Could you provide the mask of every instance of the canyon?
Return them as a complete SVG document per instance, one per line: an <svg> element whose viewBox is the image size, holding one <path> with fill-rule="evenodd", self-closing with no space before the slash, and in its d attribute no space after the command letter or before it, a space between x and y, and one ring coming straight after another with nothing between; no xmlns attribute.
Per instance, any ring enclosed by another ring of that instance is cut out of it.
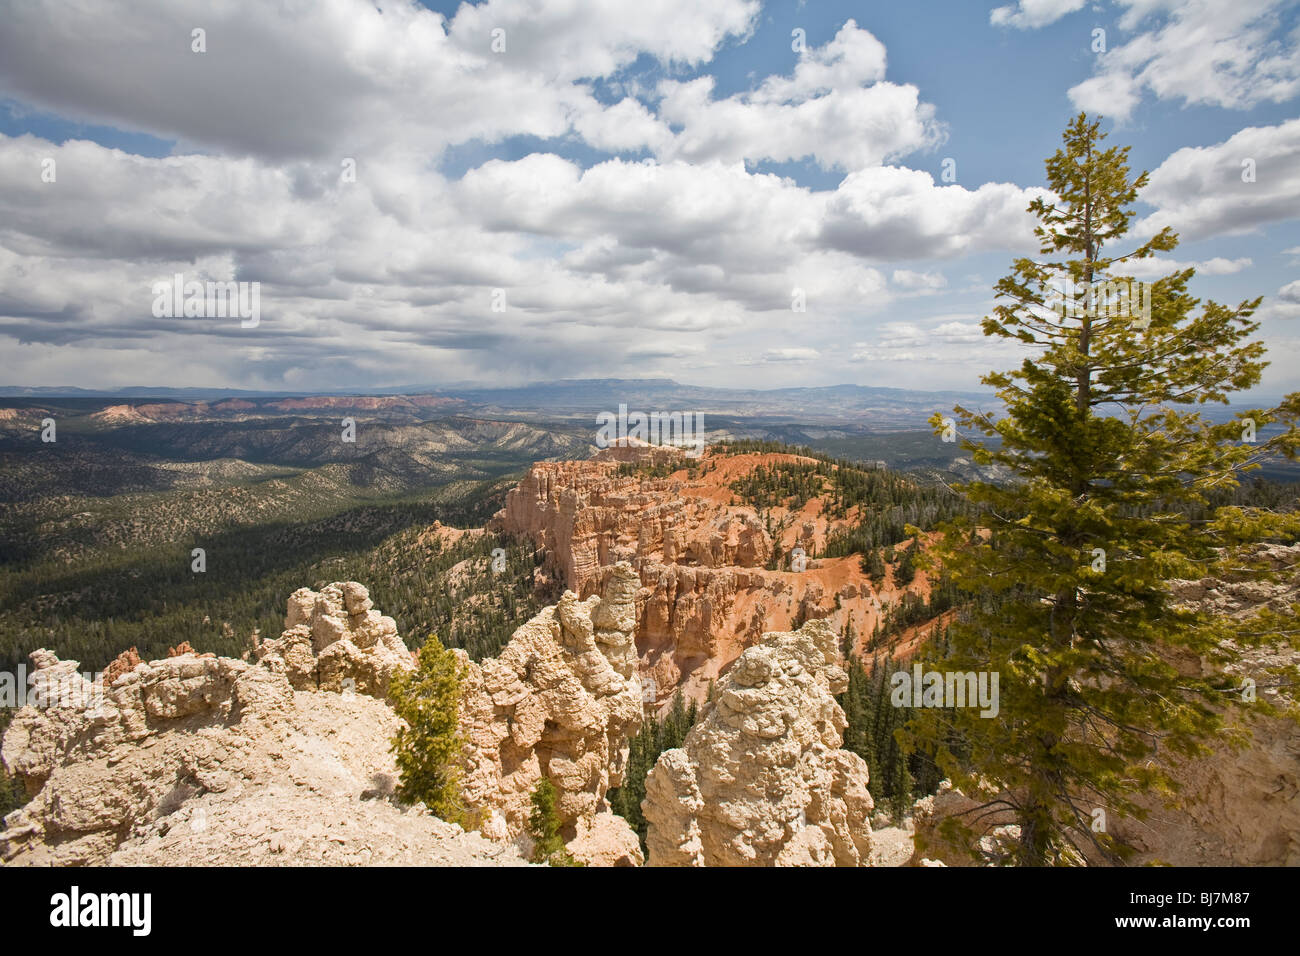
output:
<svg viewBox="0 0 1300 956"><path fill-rule="evenodd" d="M696 460L668 447L613 446L584 461L538 462L507 496L505 505L489 526L496 531L528 536L544 554L538 582L552 578L581 596L597 592L613 563L627 560L639 576L636 643L644 683L661 706L679 689L690 699L704 701L709 687L746 647L755 644L766 631L790 630L807 620L822 619L839 635L852 628L854 653L862 653L889 605L898 605L907 593L924 600L931 587L924 571L905 587L873 580L862 570L859 556L821 557L832 534L850 529L860 517L855 507L839 518L827 515L823 498L814 496L798 509L774 506L763 515L737 498L730 485L760 468L781 464L814 464L816 460L793 454L760 453L724 454L713 448ZM929 630L927 622L905 631L892 645L899 656L909 654ZM806 562L801 571L791 568L795 548L803 548ZM655 469L668 475L656 478L643 472Z"/></svg>
<svg viewBox="0 0 1300 956"><path fill-rule="evenodd" d="M973 848L948 844L938 835L942 820L976 805L945 782L895 827L876 810L869 788L873 767L844 747L847 650L867 657L874 628L908 595L923 600L933 587L924 570L900 587L897 562L876 576L863 571L860 556L825 557L828 545L860 518L854 508L835 513L825 494L763 507L748 504L735 487L759 468L816 463L801 454L715 449L695 460L668 449L619 445L585 461L537 462L509 493L486 530L430 525L415 539L428 549L472 545L488 533L524 536L536 550L533 583L562 595L517 627L499 652L476 660L454 648L463 673L458 721L464 743L459 763L470 831L395 799L397 771L389 746L400 723L388 700L393 678L417 663L394 619L376 607L365 584L345 579L289 592L280 636L258 640L242 659L197 652L184 642L159 661L125 650L105 673L101 705L19 708L0 745L0 760L27 797L0 832L0 859L12 865L526 865L531 797L543 777L554 785L560 834L574 860L591 866L841 866L998 864L1004 860L1014 823L1007 816L988 816ZM1205 865L1296 865L1297 743L1294 723L1262 714L1242 725L1256 736L1245 749L1220 748L1179 768L1187 806L1175 810L1151 799L1147 821L1111 820L1113 831L1138 847L1137 861ZM1172 582L1173 594L1185 606L1244 621L1264 609L1286 609L1300 597L1300 546L1265 545L1255 557L1287 575L1281 585L1211 579ZM644 722L669 708L677 690L698 704L698 719L681 743L659 753L644 780L645 844L610 804L609 792L627 783L630 744ZM86 683L79 664L42 649L29 657L38 687ZM883 648L905 659L941 620L927 618L891 633ZM1245 676L1288 660L1242 652L1237 669ZM463 559L452 571L467 580L478 557ZM1263 687L1270 700L1289 701L1286 687Z"/></svg>

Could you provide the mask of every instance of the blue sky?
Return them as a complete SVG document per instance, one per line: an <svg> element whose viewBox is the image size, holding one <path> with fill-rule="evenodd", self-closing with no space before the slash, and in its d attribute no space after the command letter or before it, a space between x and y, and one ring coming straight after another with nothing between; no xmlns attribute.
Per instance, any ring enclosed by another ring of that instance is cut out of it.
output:
<svg viewBox="0 0 1300 956"><path fill-rule="evenodd" d="M1271 396L1294 388L1300 303L1300 18L1295 5L1265 0L1022 0L1018 3L762 3L752 0L662 0L637 4L495 0L473 5L327 0L298 10L241 0L214 11L199 3L138 0L79 9L50 1L0 4L0 383L36 385L184 385L280 389L364 388L416 382L502 384L572 377L671 377L690 384L975 386L982 371L1018 363L1021 354L978 333L995 282L1015 256L1035 253L1025 206L1043 187L1043 161L1076 111L1104 112L1112 143L1132 144L1132 166L1153 171L1135 222L1138 233L1171 224L1185 239L1168 263L1198 265L1197 294L1227 301L1266 296L1259 315L1274 364L1260 391ZM225 318L155 316L153 283L179 273L192 280L260 282L261 320L252 329ZM1241 159L1256 162L1256 181L1240 182ZM945 160L955 161L956 182L941 180ZM793 30L804 30L806 51L792 50ZM797 288L808 310L790 309Z"/></svg>

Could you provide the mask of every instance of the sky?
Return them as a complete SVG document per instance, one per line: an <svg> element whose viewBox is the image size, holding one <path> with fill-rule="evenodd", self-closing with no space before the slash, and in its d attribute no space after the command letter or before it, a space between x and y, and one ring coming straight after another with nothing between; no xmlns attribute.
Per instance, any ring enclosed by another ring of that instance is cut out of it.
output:
<svg viewBox="0 0 1300 956"><path fill-rule="evenodd" d="M475 384L496 387L569 378L671 378L687 384L762 387L856 384L940 389L977 387L983 372L1020 364L1020 347L984 337L978 323L994 306L992 286L1016 257L1038 254L1028 203L1045 193L1044 163L1079 110L1102 116L1108 145L1130 145L1133 169L1151 171L1132 226L1135 243L1170 225L1182 239L1143 279L1195 265L1194 295L1233 304L1263 295L1257 316L1272 364L1256 394L1277 395L1300 387L1300 5L1275 0L1069 0L761 3L757 0L498 0L469 5L380 0L0 0L0 384L85 387L186 386L310 391ZM158 282L257 282L260 319L157 314Z"/></svg>

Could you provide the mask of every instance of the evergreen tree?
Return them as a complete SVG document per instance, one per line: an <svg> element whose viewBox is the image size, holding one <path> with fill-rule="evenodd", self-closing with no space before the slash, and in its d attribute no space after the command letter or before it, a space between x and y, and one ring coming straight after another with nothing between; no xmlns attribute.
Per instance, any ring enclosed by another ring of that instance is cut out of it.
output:
<svg viewBox="0 0 1300 956"><path fill-rule="evenodd" d="M919 545L915 538L909 546L900 553L898 564L895 568L895 585L905 587L913 582L916 570L916 556Z"/></svg>
<svg viewBox="0 0 1300 956"><path fill-rule="evenodd" d="M644 850L646 846L647 825L641 810L641 804L645 797L645 779L663 751L681 746L698 716L698 709L694 700L687 707L679 690L675 695L668 714L662 722L651 715L646 719L637 735L630 741L627 765L622 785L609 791L607 797L614 812L623 817L637 832Z"/></svg>
<svg viewBox="0 0 1300 956"><path fill-rule="evenodd" d="M1127 233L1135 200L1148 176L1129 177L1127 147L1102 149L1099 123L1081 114L1067 127L1062 148L1046 162L1048 183L1057 198L1031 202L1044 259L1019 259L995 288L1001 303L983 323L985 334L1014 340L1036 351L1016 370L984 376L1003 400L1003 415L956 409L957 422L998 442L964 441L977 463L1000 465L1015 477L1002 485L974 481L961 489L979 512L947 523L938 553L919 560L939 562L960 589L977 596L967 619L951 627L946 668L1000 673L1000 711L996 719L981 719L976 708L922 711L912 720L906 740L926 751L965 793L1012 810L1021 828L1016 862L1027 866L1076 862L1084 849L1119 862L1131 852L1108 834L1091 832L1092 808L1142 818L1138 794L1173 796L1176 786L1166 760L1196 755L1224 725L1221 707L1241 702L1236 680L1180 674L1175 656L1201 656L1217 672L1235 640L1239 646L1282 639L1285 625L1246 628L1228 619L1212 620L1174 606L1165 585L1172 578L1198 578L1225 563L1243 539L1295 533L1296 517L1240 508L1194 523L1186 517L1267 455L1295 455L1300 395L1291 395L1277 408L1238 411L1232 421L1212 421L1185 406L1210 402L1226 404L1230 395L1259 382L1264 346L1249 340L1259 325L1249 319L1260 300L1229 306L1193 299L1186 289L1194 270L1183 269L1153 283L1149 321L1139 308L1100 308L1094 284L1123 279L1126 262L1175 248L1176 238L1167 228L1123 255L1111 247ZM1082 285L1088 295L1080 312L1054 300L1066 281ZM971 745L966 760L951 749L954 729ZM1270 425L1273 437L1252 442L1254 429Z"/></svg>
<svg viewBox="0 0 1300 956"><path fill-rule="evenodd" d="M913 781L908 761L895 741L892 750L894 758L890 767L891 776L890 785L889 807L892 819L896 824L900 824L911 808L913 800L912 789Z"/></svg>
<svg viewBox="0 0 1300 956"><path fill-rule="evenodd" d="M871 548L863 555L860 563L863 571L872 580L873 584L884 585L886 568L879 548Z"/></svg>
<svg viewBox="0 0 1300 956"><path fill-rule="evenodd" d="M531 810L529 820L529 833L533 840L532 863L547 863L553 866L581 866L567 850L560 832L560 826L556 805L556 791L551 781L543 775L531 794Z"/></svg>
<svg viewBox="0 0 1300 956"><path fill-rule="evenodd" d="M669 712L662 723L659 744L660 751L676 748L681 746L690 727L688 716L683 696L680 689L674 695Z"/></svg>
<svg viewBox="0 0 1300 956"><path fill-rule="evenodd" d="M400 775L397 791L399 798L409 803L422 802L435 815L451 822L466 822L460 788L458 758L463 746L458 730L458 717L461 671L454 654L443 647L435 636L430 636L419 651L417 667L413 670L397 672L390 685L390 696L394 712L406 723L398 729L391 745Z"/></svg>
<svg viewBox="0 0 1300 956"><path fill-rule="evenodd" d="M841 644L841 651L846 660L853 656L857 640L857 634L851 620L845 623L842 629Z"/></svg>

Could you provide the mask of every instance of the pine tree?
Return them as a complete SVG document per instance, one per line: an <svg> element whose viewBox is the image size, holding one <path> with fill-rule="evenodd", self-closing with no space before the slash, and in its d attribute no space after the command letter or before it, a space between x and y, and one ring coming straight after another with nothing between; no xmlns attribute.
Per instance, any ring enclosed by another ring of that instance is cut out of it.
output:
<svg viewBox="0 0 1300 956"><path fill-rule="evenodd" d="M1227 637L1242 645L1280 639L1283 627L1247 628L1228 620L1211 620L1174 606L1165 583L1174 578L1200 578L1247 538L1295 532L1296 518L1238 509L1198 524L1185 517L1267 455L1295 456L1300 395L1291 395L1275 409L1239 410L1232 421L1216 423L1185 406L1210 402L1226 404L1230 395L1259 382L1264 346L1248 340L1258 327L1250 318L1260 299L1230 306L1196 300L1186 291L1194 270L1183 269L1153 283L1150 316L1099 306L1094 284L1125 279L1126 263L1174 248L1177 240L1168 227L1124 255L1112 248L1128 231L1132 205L1148 176L1129 177L1127 147L1102 149L1100 123L1081 114L1067 127L1062 148L1046 162L1048 183L1057 198L1033 201L1043 261L1021 258L995 288L1001 302L982 324L986 335L1012 339L1035 351L1017 370L983 377L1003 399L1003 415L956 408L956 422L999 442L964 441L977 464L999 464L1015 477L1004 485L974 482L960 488L979 513L948 522L937 554L920 557L943 565L960 589L977 597L967 619L950 628L947 669L1000 673L1000 712L995 719L979 718L977 708L921 711L908 727L907 742L930 753L959 789L1013 811L1021 828L1016 863L1033 866L1076 862L1085 850L1118 863L1130 849L1090 827L1092 808L1142 818L1138 794L1172 796L1177 788L1166 761L1204 752L1205 741L1223 728L1222 706L1241 702L1227 678L1180 675L1173 656L1195 654L1219 669L1228 657ZM1088 292L1081 314L1055 300L1066 279ZM952 751L954 730L971 745L967 760ZM1281 426L1271 439L1242 440L1267 425Z"/></svg>
<svg viewBox="0 0 1300 956"><path fill-rule="evenodd" d="M857 633L850 619L844 625L842 630L841 647L842 653L846 660L850 658L854 655L857 641Z"/></svg>
<svg viewBox="0 0 1300 956"><path fill-rule="evenodd" d="M681 746L690 727L688 716L683 696L680 689L674 694L668 715L664 719L661 732L660 751L676 748Z"/></svg>
<svg viewBox="0 0 1300 956"><path fill-rule="evenodd" d="M629 754L622 784L607 794L612 810L626 820L638 834L643 850L646 849L647 825L641 810L641 804L645 797L645 778L664 750L681 746L687 733L697 720L699 707L693 700L687 707L679 690L675 696L669 713L662 722L651 715L646 719L637 735L630 741Z"/></svg>
<svg viewBox="0 0 1300 956"><path fill-rule="evenodd" d="M864 573L868 575L872 582L877 585L883 585L885 578L885 564L880 549L872 547L862 556L860 564Z"/></svg>
<svg viewBox="0 0 1300 956"><path fill-rule="evenodd" d="M429 636L419 651L417 667L413 670L397 672L390 685L390 697L394 711L405 722L391 742L399 772L398 797L409 803L422 802L435 815L451 822L467 822L460 793L458 758L463 746L458 730L458 717L461 671L455 655L441 645L436 636Z"/></svg>
<svg viewBox="0 0 1300 956"><path fill-rule="evenodd" d="M909 768L908 761L901 750L896 745L893 751L895 758L891 770L889 805L891 816L895 824L901 824L911 807L913 801L912 790L913 780Z"/></svg>
<svg viewBox="0 0 1300 956"><path fill-rule="evenodd" d="M916 554L918 547L917 541L914 539L908 547L900 553L899 560L895 570L895 584L904 587L912 583L915 577L916 569Z"/></svg>
<svg viewBox="0 0 1300 956"><path fill-rule="evenodd" d="M547 863L553 866L581 866L568 851L560 832L560 824L556 807L556 793L553 783L547 778L542 776L531 795L531 810L529 820L529 833L533 840L532 863Z"/></svg>

